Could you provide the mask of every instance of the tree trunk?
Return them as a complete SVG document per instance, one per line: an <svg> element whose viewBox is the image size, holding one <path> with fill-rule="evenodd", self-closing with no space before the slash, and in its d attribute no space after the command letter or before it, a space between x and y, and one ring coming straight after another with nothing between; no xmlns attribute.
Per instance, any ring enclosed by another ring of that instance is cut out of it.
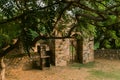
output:
<svg viewBox="0 0 120 80"><path fill-rule="evenodd" d="M1 59L0 57L0 69L1 75L0 76L0 80L5 80L5 64L3 60L4 60L3 56Z"/></svg>

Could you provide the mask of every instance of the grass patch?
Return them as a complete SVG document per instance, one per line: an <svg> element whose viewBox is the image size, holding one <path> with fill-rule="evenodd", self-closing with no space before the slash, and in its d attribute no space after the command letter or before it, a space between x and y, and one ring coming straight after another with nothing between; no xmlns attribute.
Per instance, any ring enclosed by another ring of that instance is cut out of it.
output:
<svg viewBox="0 0 120 80"><path fill-rule="evenodd" d="M105 80L120 80L120 71L115 71L107 72L99 70L92 70L89 72L93 75L91 76L98 78L102 80L104 79Z"/></svg>
<svg viewBox="0 0 120 80"><path fill-rule="evenodd" d="M90 62L85 64L75 63L71 64L72 67L79 68L91 68L95 67L95 63L94 62Z"/></svg>

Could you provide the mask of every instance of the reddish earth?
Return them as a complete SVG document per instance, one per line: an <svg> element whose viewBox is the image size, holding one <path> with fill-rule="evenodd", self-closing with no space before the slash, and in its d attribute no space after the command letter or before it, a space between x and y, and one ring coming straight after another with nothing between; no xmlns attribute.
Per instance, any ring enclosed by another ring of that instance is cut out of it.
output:
<svg viewBox="0 0 120 80"><path fill-rule="evenodd" d="M31 70L24 70L16 69L10 70L10 72L7 76L8 80L85 80L85 78L89 75L86 68L85 70L84 68L79 70L74 68L66 67L51 67L50 69L46 69L42 71L40 70L33 70L35 69Z"/></svg>
<svg viewBox="0 0 120 80"><path fill-rule="evenodd" d="M55 67L53 66L49 68L45 68L45 69L41 71L41 70L34 69L30 69L26 70L22 68L18 68L14 69L9 67L6 73L6 76L7 80L95 80L91 78L92 79L88 79L89 75L90 77L91 75L89 71L94 68L83 68L85 67L78 68L69 66L65 67ZM94 69L106 70L110 70L112 67L112 69L114 68L118 68L120 69L119 65L120 66L119 62L120 64L120 61L114 61L101 59L97 59L96 61L95 59L95 65ZM98 78L97 80L99 80Z"/></svg>

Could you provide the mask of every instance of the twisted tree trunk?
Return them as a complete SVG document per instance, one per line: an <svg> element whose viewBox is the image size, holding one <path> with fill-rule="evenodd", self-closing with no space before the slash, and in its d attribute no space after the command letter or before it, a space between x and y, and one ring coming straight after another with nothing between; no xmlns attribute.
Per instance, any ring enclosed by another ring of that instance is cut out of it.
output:
<svg viewBox="0 0 120 80"><path fill-rule="evenodd" d="M19 42L18 38L17 40L16 38L13 42L13 45L9 46L11 45L6 46L3 48L2 49L0 53L0 80L5 80L5 69L4 56L6 55L12 50L18 46Z"/></svg>
<svg viewBox="0 0 120 80"><path fill-rule="evenodd" d="M3 60L4 60L3 56L1 59L0 57L0 71L1 75L0 76L0 80L5 80L5 64Z"/></svg>

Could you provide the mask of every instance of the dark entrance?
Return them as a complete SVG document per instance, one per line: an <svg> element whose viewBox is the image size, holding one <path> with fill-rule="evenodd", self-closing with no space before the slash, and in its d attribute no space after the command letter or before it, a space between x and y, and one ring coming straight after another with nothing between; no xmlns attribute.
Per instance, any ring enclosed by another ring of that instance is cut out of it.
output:
<svg viewBox="0 0 120 80"><path fill-rule="evenodd" d="M81 64L82 60L82 40L80 39L71 39L70 42L70 61L71 63L76 62L80 62Z"/></svg>

